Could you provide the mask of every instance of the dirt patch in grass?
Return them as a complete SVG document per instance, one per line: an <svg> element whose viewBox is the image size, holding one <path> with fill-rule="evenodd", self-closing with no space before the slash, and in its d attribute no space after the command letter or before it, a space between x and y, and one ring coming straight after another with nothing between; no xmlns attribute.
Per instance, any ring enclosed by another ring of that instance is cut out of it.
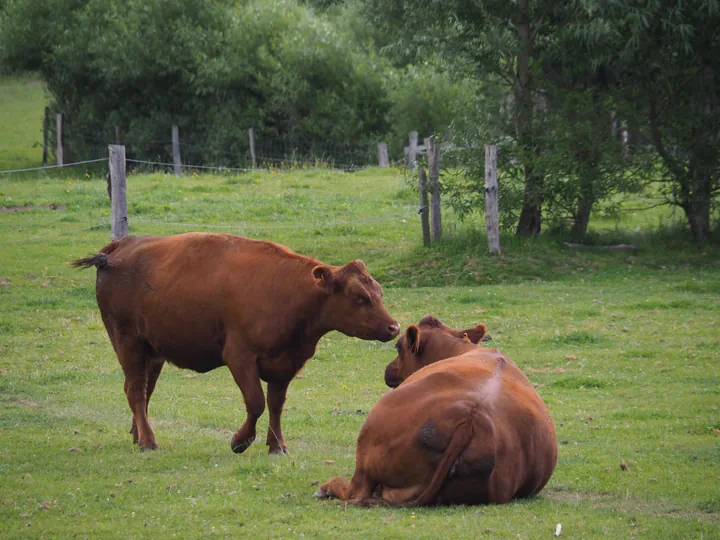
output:
<svg viewBox="0 0 720 540"><path fill-rule="evenodd" d="M32 401L24 400L17 400L14 404L18 406L33 407L37 407L38 403Z"/></svg>
<svg viewBox="0 0 720 540"><path fill-rule="evenodd" d="M584 502L589 501L594 502L611 500L611 496L598 493L588 492L582 492L570 491L562 489L547 489L541 493L541 497L557 502L565 503Z"/></svg>
<svg viewBox="0 0 720 540"><path fill-rule="evenodd" d="M32 205L10 206L0 207L0 213L13 213L34 210L34 209L53 210L61 210L66 208L66 204L60 204L52 203L45 205Z"/></svg>

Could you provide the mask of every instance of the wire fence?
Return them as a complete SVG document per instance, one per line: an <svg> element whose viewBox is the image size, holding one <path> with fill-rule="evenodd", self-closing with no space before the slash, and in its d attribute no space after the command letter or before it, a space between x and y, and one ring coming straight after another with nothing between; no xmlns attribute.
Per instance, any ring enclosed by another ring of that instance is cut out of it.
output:
<svg viewBox="0 0 720 540"><path fill-rule="evenodd" d="M20 173L25 172L46 170L66 168L86 164L91 164L103 162L107 162L107 158L98 158L96 159L86 160L70 163L59 165L50 165L35 167L15 169L4 170L0 170L0 174L5 174Z"/></svg>
<svg viewBox="0 0 720 540"><path fill-rule="evenodd" d="M128 224L145 224L164 227L181 228L192 230L225 230L243 232L270 230L300 230L325 229L340 227L353 227L369 224L389 222L404 222L416 215L418 211L417 207L413 205L403 205L405 212L388 215L354 219L339 219L315 222L305 221L301 223L270 224L242 223L202 223L140 217L129 217ZM62 230L46 234L30 236L4 241L0 241L0 245L5 245L46 240L90 231L107 230L111 224L111 220L102 220L97 223L76 229ZM107 162L109 158L99 158L63 164L62 166L54 165L21 169L2 170L0 174L7 174L58 169ZM268 169L254 168L246 168L183 164L182 168L224 172L269 172ZM148 165L154 167L171 168L174 164L166 162L130 159L125 159L128 164ZM55 228L61 225L56 223L50 226ZM272 169L277 172L282 169Z"/></svg>
<svg viewBox="0 0 720 540"><path fill-rule="evenodd" d="M378 141L335 142L322 139L314 140L303 137L263 133L259 131L251 136L246 130L238 129L230 133L204 134L180 126L178 146L183 163L196 163L195 167L210 166L239 169L260 168L274 168L281 163L281 168L304 165L322 166L328 168L352 170L378 164ZM166 139L157 132L149 133L135 130L125 133L120 129L113 134L111 129L88 130L74 124L71 119L63 118L62 139L63 155L70 160L104 153L108 144L121 144L125 146L127 157L135 160L165 163L173 161L173 140L168 126ZM51 155L57 144L57 133L52 122L47 127L47 147Z"/></svg>

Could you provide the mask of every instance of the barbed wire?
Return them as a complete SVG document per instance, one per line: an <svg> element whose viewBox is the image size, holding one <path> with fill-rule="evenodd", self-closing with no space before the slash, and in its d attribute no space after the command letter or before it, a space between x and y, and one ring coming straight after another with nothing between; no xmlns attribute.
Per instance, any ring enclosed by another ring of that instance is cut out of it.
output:
<svg viewBox="0 0 720 540"><path fill-rule="evenodd" d="M181 163L179 166L185 168L230 171L249 172L266 170L264 169L258 169L234 167L213 166L201 165L190 165ZM176 165L172 163L130 159L126 159L126 162L159 166L173 167Z"/></svg>
<svg viewBox="0 0 720 540"><path fill-rule="evenodd" d="M129 223L138 222L175 226L219 229L236 230L261 230L294 229L324 228L380 222L395 221L412 217L417 211L413 211L394 215L356 220L346 220L330 222L295 225L288 224L274 225L236 224L232 225L222 224L209 224L193 223L175 222L145 218L129 218Z"/></svg>
<svg viewBox="0 0 720 540"><path fill-rule="evenodd" d="M184 164L182 163L178 165L183 168L189 169L212 170L233 172L288 172L296 170L295 168L250 168L234 167L218 166L200 165ZM126 159L126 162L131 163L145 164L155 166L172 167L176 166L173 163L131 159ZM343 167L338 166L328 167L339 171L352 171L354 172L370 168L370 166L351 166ZM307 167L302 170L308 170L314 168L323 168L321 167ZM283 162L288 162L288 160L276 160Z"/></svg>
<svg viewBox="0 0 720 540"><path fill-rule="evenodd" d="M331 222L304 224L259 225L255 224L208 224L198 223L176 222L146 218L129 218L129 224L136 222L158 225L175 226L190 228L216 229L223 230L263 230L296 229L325 228L383 222L405 220L410 218L416 213L415 206L412 211L403 213L380 217L354 220L342 220ZM29 242L62 236L106 227L110 226L110 221L102 221L92 226L44 235L0 242L0 245Z"/></svg>
<svg viewBox="0 0 720 540"><path fill-rule="evenodd" d="M78 165L96 163L105 161L106 163L108 160L108 158L99 158L97 159L87 160L76 162L59 165L52 165L36 167L18 169L4 170L0 170L0 174L18 173L19 172L34 171L50 169L64 168Z"/></svg>
<svg viewBox="0 0 720 540"><path fill-rule="evenodd" d="M108 222L102 222L88 227L67 231L63 231L51 234L14 240L4 241L0 242L0 245L13 244L15 243L28 242L50 238L96 229L98 229L109 226L111 222L107 221Z"/></svg>

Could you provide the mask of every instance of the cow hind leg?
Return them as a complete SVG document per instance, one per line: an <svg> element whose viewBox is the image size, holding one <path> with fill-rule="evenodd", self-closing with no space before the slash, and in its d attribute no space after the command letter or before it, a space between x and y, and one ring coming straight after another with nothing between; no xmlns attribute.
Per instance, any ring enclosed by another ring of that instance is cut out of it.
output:
<svg viewBox="0 0 720 540"><path fill-rule="evenodd" d="M137 340L129 339L116 345L116 351L125 375L125 391L128 402L133 415L133 424L131 430L134 442L140 445L141 449L157 449L157 444L147 416L148 382L148 366L150 359L148 352ZM158 373L154 378L156 382Z"/></svg>
<svg viewBox="0 0 720 540"><path fill-rule="evenodd" d="M147 366L147 379L145 413L149 419L149 402L155 388L158 379L164 365L164 360L157 359L148 363ZM130 432L133 436L133 441L136 445L139 443L137 426L134 416L133 418ZM126 378L125 393L127 394L128 383Z"/></svg>
<svg viewBox="0 0 720 540"><path fill-rule="evenodd" d="M269 412L269 425L266 444L269 448L269 454L284 454L288 453L287 447L282 433L280 420L289 382L281 383L268 382L267 401Z"/></svg>
<svg viewBox="0 0 720 540"><path fill-rule="evenodd" d="M242 453L254 442L256 435L256 422L265 410L265 398L260 381L256 357L251 353L227 342L223 355L223 360L230 370L236 383L241 391L246 407L247 416L244 423L231 439L231 447L234 453Z"/></svg>

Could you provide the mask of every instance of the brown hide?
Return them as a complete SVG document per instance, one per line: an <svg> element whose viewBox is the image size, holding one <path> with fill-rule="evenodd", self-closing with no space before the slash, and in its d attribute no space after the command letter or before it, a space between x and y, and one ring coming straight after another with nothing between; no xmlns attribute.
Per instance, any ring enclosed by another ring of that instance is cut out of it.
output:
<svg viewBox="0 0 720 540"><path fill-rule="evenodd" d="M356 455L356 468L352 480L336 477L321 485L316 494L318 498L336 497L355 505L370 505L383 501L389 505L414 506L433 504L476 504L503 503L515 498L536 495L550 479L557 461L557 440L553 423L546 406L521 370L497 349L486 349L477 345L487 330L483 325L463 331L452 330L433 317L426 317L417 325L411 325L398 341L398 357L387 367L386 376L397 388L381 398L371 411L359 434Z"/></svg>
<svg viewBox="0 0 720 540"><path fill-rule="evenodd" d="M97 254L74 262L77 267L97 266L96 294L101 315L126 377L125 390L133 414L132 435L142 448L157 448L155 438L147 419L147 405L165 360L183 368L204 372L227 365L244 397L248 417L231 441L234 452L243 452L254 441L256 420L263 413L265 400L260 380L268 382L267 400L270 417L267 443L273 453L287 451L279 422L288 384L313 354L320 337L333 330L364 339L388 341L397 335L399 327L383 306L381 286L369 275L362 261L353 261L342 267L330 266L294 253L284 246L225 234L190 233L168 237L128 237L112 242Z"/></svg>

